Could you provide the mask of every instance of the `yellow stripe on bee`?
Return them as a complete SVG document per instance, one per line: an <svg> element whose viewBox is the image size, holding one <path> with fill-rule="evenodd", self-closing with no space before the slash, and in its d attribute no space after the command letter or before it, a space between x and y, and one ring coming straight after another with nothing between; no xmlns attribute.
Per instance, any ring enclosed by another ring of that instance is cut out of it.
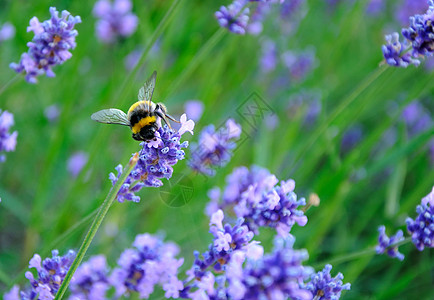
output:
<svg viewBox="0 0 434 300"><path fill-rule="evenodd" d="M136 108L140 105L143 104L145 104L145 101L138 101L132 105L131 106L128 111L128 113L130 113Z"/></svg>
<svg viewBox="0 0 434 300"><path fill-rule="evenodd" d="M141 120L132 127L132 132L135 134L139 132L145 126L156 121L156 117L154 116L148 116L141 119Z"/></svg>

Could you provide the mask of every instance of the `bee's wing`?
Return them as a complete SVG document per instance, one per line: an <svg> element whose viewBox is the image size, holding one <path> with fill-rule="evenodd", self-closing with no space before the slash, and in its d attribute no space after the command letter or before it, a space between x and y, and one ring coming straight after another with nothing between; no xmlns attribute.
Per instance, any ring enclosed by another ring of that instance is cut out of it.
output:
<svg viewBox="0 0 434 300"><path fill-rule="evenodd" d="M155 86L156 80L156 76L157 74L155 70L145 83L143 87L139 90L138 96L138 100L141 101L145 101L146 105L146 108L149 112L150 108L150 102L152 98Z"/></svg>
<svg viewBox="0 0 434 300"><path fill-rule="evenodd" d="M98 122L108 124L117 124L129 126L131 124L128 120L127 116L122 110L111 108L112 109L107 109L96 112L91 115L91 119Z"/></svg>

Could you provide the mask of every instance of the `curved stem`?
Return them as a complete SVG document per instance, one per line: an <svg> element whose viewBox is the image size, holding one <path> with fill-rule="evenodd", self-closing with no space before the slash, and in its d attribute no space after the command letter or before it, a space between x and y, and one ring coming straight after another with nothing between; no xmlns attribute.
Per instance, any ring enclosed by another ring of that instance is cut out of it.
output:
<svg viewBox="0 0 434 300"><path fill-rule="evenodd" d="M313 268L316 269L325 265L325 264L329 264L333 265L342 263L358 258L369 255L376 254L376 252L375 247L369 247L369 248L359 251L347 254L330 259L332 260L327 260L327 262L322 262L312 265ZM405 244L411 241L411 237L408 237L403 240L391 246L391 247L395 248Z"/></svg>
<svg viewBox="0 0 434 300"><path fill-rule="evenodd" d="M5 85L0 88L0 95L8 88L14 83L17 82L18 78L20 77L19 74L17 74L9 80Z"/></svg>
<svg viewBox="0 0 434 300"><path fill-rule="evenodd" d="M136 164L139 157L137 152L130 161L126 167L118 180L114 186L110 191L107 196L92 224L88 232L85 237L83 242L69 270L56 295L55 300L59 300L62 299L75 272L85 255L95 235L108 211L111 206L116 198L117 194L124 182L127 178Z"/></svg>

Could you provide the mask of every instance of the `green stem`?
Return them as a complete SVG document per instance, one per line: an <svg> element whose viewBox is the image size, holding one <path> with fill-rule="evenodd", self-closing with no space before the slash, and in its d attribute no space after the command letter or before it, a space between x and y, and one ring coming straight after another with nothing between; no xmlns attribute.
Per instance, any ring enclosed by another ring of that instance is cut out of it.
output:
<svg viewBox="0 0 434 300"><path fill-rule="evenodd" d="M71 266L56 295L55 300L60 300L65 293L72 278L74 273L84 257L95 235L108 211L111 206L116 198L118 192L137 162L139 157L138 152L130 161L127 166L114 186L110 191L107 196L92 224L78 252L76 257Z"/></svg>
<svg viewBox="0 0 434 300"><path fill-rule="evenodd" d="M18 73L17 75L16 75L9 80L5 85L0 88L0 95L9 87L14 83L17 82L18 78L20 77Z"/></svg>
<svg viewBox="0 0 434 300"><path fill-rule="evenodd" d="M154 44L173 18L175 14L177 8L181 1L182 0L174 0L171 5L169 9L166 13L153 33L151 37L146 45L145 49L133 70L128 74L119 90L119 94L113 99L119 99L124 91L129 91L132 84L134 80L132 80L137 73L140 67L144 64L148 54Z"/></svg>
<svg viewBox="0 0 434 300"><path fill-rule="evenodd" d="M293 161L292 166L288 170L292 169L298 162L315 143L324 133L333 121L352 103L357 99L359 95L368 88L387 68L386 66L381 66L361 83L357 87L345 100L340 103L340 104L333 112L330 116L310 137L310 138L300 152L296 156Z"/></svg>
<svg viewBox="0 0 434 300"><path fill-rule="evenodd" d="M365 256L376 254L376 250L375 247L371 247L360 251L351 253L336 257L326 262L322 262L312 265L313 269L317 269L324 266L325 264L329 264L334 265L339 264L359 258ZM403 240L397 243L392 246L394 248L408 243L411 241L411 237L408 237Z"/></svg>
<svg viewBox="0 0 434 300"><path fill-rule="evenodd" d="M224 35L227 29L220 27L207 41L200 49L196 54L193 59L189 62L187 66L171 85L164 98L168 98L173 92L178 90L181 85L191 74L208 54L213 48L221 39Z"/></svg>

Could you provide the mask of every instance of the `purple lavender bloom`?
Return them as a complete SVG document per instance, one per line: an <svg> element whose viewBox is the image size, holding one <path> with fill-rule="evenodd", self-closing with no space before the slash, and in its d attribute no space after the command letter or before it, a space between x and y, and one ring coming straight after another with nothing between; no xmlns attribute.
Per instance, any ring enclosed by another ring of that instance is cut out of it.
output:
<svg viewBox="0 0 434 300"><path fill-rule="evenodd" d="M29 262L29 268L35 268L38 274L36 279L30 271L26 272L25 277L31 282L31 287L29 290L21 292L21 299L28 300L49 300L53 299L71 266L76 254L73 250L69 250L67 254L63 256L59 256L59 252L56 250L52 250L52 258L47 258L42 261L41 257L36 253Z"/></svg>
<svg viewBox="0 0 434 300"><path fill-rule="evenodd" d="M404 258L404 255L398 251L398 247L396 246L395 245L404 239L402 230L397 231L397 233L389 238L385 232L386 227L383 225L378 228L379 233L378 244L376 247L376 253L378 254L387 253L387 255L393 258L398 258L401 262Z"/></svg>
<svg viewBox="0 0 434 300"><path fill-rule="evenodd" d="M74 178L78 176L83 167L87 164L88 158L88 154L82 151L78 151L71 155L67 162L67 169L68 171Z"/></svg>
<svg viewBox="0 0 434 300"><path fill-rule="evenodd" d="M368 4L367 5L366 10L367 14L371 15L372 16L376 16L383 12L385 8L385 5L384 0L370 0Z"/></svg>
<svg viewBox="0 0 434 300"><path fill-rule="evenodd" d="M311 268L302 266L302 262L308 258L308 254L306 250L293 250L293 239L276 239L275 247L272 253L265 255L261 258L256 260L245 260L245 254L240 251L233 255L226 274L228 283L227 294L229 299L239 300L242 299L250 300L257 299L293 299L308 300L312 299L311 293L300 286L300 282L302 282L308 278L312 272Z"/></svg>
<svg viewBox="0 0 434 300"><path fill-rule="evenodd" d="M428 8L428 4L427 0L404 0L399 3L398 3L396 7L395 18L403 25L409 24L408 23L408 21L411 16L418 14L423 14Z"/></svg>
<svg viewBox="0 0 434 300"><path fill-rule="evenodd" d="M249 8L242 8L247 4L248 0L234 0L234 2L226 7L225 6L221 6L219 11L216 12L215 15L220 26L226 28L230 31L236 34L240 34L242 35L246 33L246 29L249 18L249 12L250 12Z"/></svg>
<svg viewBox="0 0 434 300"><path fill-rule="evenodd" d="M413 56L432 56L434 52L434 2L431 0L429 0L429 9L425 14L421 15L418 14L414 16L410 17L410 27L402 29L403 36L411 42Z"/></svg>
<svg viewBox="0 0 434 300"><path fill-rule="evenodd" d="M44 113L44 114L48 121L52 123L57 122L58 119L60 115L60 110L58 105L56 103L45 108Z"/></svg>
<svg viewBox="0 0 434 300"><path fill-rule="evenodd" d="M138 23L138 17L131 12L132 4L130 0L116 0L112 3L108 0L100 0L95 3L93 10L93 15L99 19L96 24L96 33L98 38L105 43L114 43L118 37L127 37L133 34L136 30Z"/></svg>
<svg viewBox="0 0 434 300"><path fill-rule="evenodd" d="M71 293L70 299L72 300L76 299L85 300L106 300L106 293L110 286L108 282L108 275L109 269L107 265L105 255L98 255L90 258L88 261L81 264L76 271L70 285Z"/></svg>
<svg viewBox="0 0 434 300"><path fill-rule="evenodd" d="M282 54L282 60L284 64L288 70L291 78L298 81L303 80L307 75L310 72L314 69L316 65L315 58L315 52L313 48L309 48L301 53L296 53L291 51L287 51Z"/></svg>
<svg viewBox="0 0 434 300"><path fill-rule="evenodd" d="M11 290L3 295L3 300L21 300L21 297L19 295L19 287L18 285L14 285Z"/></svg>
<svg viewBox="0 0 434 300"><path fill-rule="evenodd" d="M7 22L0 27L0 42L11 39L15 36L15 28L11 23Z"/></svg>
<svg viewBox="0 0 434 300"><path fill-rule="evenodd" d="M224 127L220 127L217 131L213 125L210 125L203 129L200 135L198 144L193 144L191 152L192 153L191 158L187 164L194 170L209 176L215 176L215 167L221 167L227 164L232 156L232 151L236 145L235 141L241 136L241 126L233 121L232 119L228 119Z"/></svg>
<svg viewBox="0 0 434 300"><path fill-rule="evenodd" d="M134 248L126 249L121 255L118 261L119 267L115 268L111 274L109 280L116 290L116 297L126 296L131 292L138 292L140 299L148 298L153 292L155 285L161 285L165 293L166 298L178 298L180 291L184 288L182 282L178 280L177 276L179 267L183 264L183 259L176 259L176 256L179 252L178 246L170 242L164 242L158 237L147 234L139 234L136 238L133 244Z"/></svg>
<svg viewBox="0 0 434 300"><path fill-rule="evenodd" d="M418 215L415 220L408 218L406 219L407 227L408 232L412 235L412 241L415 245L418 250L422 251L425 247L434 248L434 186L433 189L430 194L429 194L421 200L421 204L417 206L416 211Z"/></svg>
<svg viewBox="0 0 434 300"><path fill-rule="evenodd" d="M31 83L37 83L36 77L45 73L49 77L54 77L55 73L51 70L53 66L62 64L72 57L70 50L74 49L76 45L75 39L78 33L74 28L75 24L81 23L81 18L78 16L74 17L68 12L63 10L60 19L58 13L55 7L50 7L51 19L45 21L40 23L37 17L33 17L30 21L30 25L27 29L28 32L33 31L35 35L32 41L27 44L29 48L28 52L22 54L19 64L11 63L9 67L18 73L24 73L27 81Z"/></svg>
<svg viewBox="0 0 434 300"><path fill-rule="evenodd" d="M262 55L260 61L260 65L262 72L267 73L271 72L272 71L276 68L278 61L276 44L272 41L270 40L266 40L266 41L262 43Z"/></svg>
<svg viewBox="0 0 434 300"><path fill-rule="evenodd" d="M15 131L12 133L9 132L10 128L14 125L14 118L12 114L7 111L2 111L0 108L0 153L4 151L5 152L10 152L15 150L16 146L16 141L18 133ZM0 154L0 163L5 161L6 158L4 154Z"/></svg>
<svg viewBox="0 0 434 300"><path fill-rule="evenodd" d="M363 136L363 129L361 125L357 124L351 127L345 131L342 137L341 146L341 152L345 154L349 152L356 147L358 143L362 140Z"/></svg>
<svg viewBox="0 0 434 300"><path fill-rule="evenodd" d="M209 245L209 249L204 253L200 257L199 252L195 252L195 259L192 270L193 277L200 281L205 276L207 276L209 268L211 267L216 271L222 271L234 252L238 250L242 250L247 252L249 248L256 247L256 242L250 243L254 235L244 223L244 219L239 217L234 227L228 223L223 224L224 214L222 210L219 210L212 214L210 221L210 233L212 233L214 237L213 242Z"/></svg>
<svg viewBox="0 0 434 300"><path fill-rule="evenodd" d="M199 100L188 100L184 105L184 110L185 112L193 121L198 122L200 119L203 113L204 109L204 103Z"/></svg>
<svg viewBox="0 0 434 300"><path fill-rule="evenodd" d="M297 207L307 205L304 198L298 199L294 192L295 184L294 180L282 181L279 187L277 184L278 180L275 175L270 174L268 170L255 166L250 170L245 167L241 167L236 169L226 178L227 184L222 196L215 190L210 194L212 198L207 208L207 213L213 213L213 210L217 208L233 210L237 217L244 219L244 224L257 235L259 227L268 227L275 228L277 232L280 236L287 237L293 225L296 223L300 226L304 226L307 222L307 218L304 213Z"/></svg>
<svg viewBox="0 0 434 300"><path fill-rule="evenodd" d="M407 52L405 54L404 50L405 44L401 44L399 40L399 34L396 32L390 35L386 35L385 37L387 44L382 46L382 50L386 63L392 66L401 67L406 67L410 64L417 66L420 64L420 61L411 57L411 54Z"/></svg>
<svg viewBox="0 0 434 300"><path fill-rule="evenodd" d="M181 127L176 133L166 125L163 127L160 126L156 133L156 137L152 140L146 141L141 143L142 148L139 153L139 159L136 165L125 181L118 193L117 198L119 202L123 202L125 199L131 201L136 202L140 202L140 197L134 194L145 186L154 187L159 187L163 185L161 178L171 179L173 171L172 167L180 160L184 159L185 154L182 148L188 148L188 141L180 142L181 137L187 130L193 135L194 121L188 120L185 114L181 116ZM111 172L109 178L114 186L119 178L123 171L122 165L119 165L115 168L118 173L117 177Z"/></svg>
<svg viewBox="0 0 434 300"><path fill-rule="evenodd" d="M341 295L342 290L350 290L350 283L342 284L343 276L340 272L332 279L330 272L332 268L331 264L327 264L323 270L311 276L311 281L306 285L306 289L310 291L315 298L313 298L318 300L335 299L339 299Z"/></svg>
<svg viewBox="0 0 434 300"><path fill-rule="evenodd" d="M402 117L404 121L407 126L409 136L412 137L424 131L429 129L432 125L433 121L429 113L420 102L416 100L409 104L405 107L402 113Z"/></svg>

